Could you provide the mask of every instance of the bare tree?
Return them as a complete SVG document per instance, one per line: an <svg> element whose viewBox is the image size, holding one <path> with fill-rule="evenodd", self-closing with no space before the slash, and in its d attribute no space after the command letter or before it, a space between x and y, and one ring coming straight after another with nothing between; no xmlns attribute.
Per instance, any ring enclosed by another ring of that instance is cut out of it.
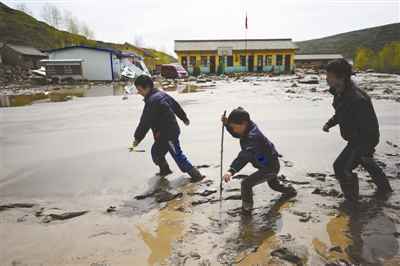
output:
<svg viewBox="0 0 400 266"><path fill-rule="evenodd" d="M137 34L134 37L134 45L138 47L143 47L144 45L144 41L142 36Z"/></svg>
<svg viewBox="0 0 400 266"><path fill-rule="evenodd" d="M70 11L66 10L64 10L64 28L69 32L74 34L78 34L80 33L80 29L78 20L74 17Z"/></svg>
<svg viewBox="0 0 400 266"><path fill-rule="evenodd" d="M51 4L46 3L42 8L41 13L41 17L49 24L57 28L61 27L62 17L60 10L55 6Z"/></svg>
<svg viewBox="0 0 400 266"><path fill-rule="evenodd" d="M31 10L27 7L25 3L19 3L15 5L15 9L19 10L23 12L32 16L33 16L33 14L32 10Z"/></svg>
<svg viewBox="0 0 400 266"><path fill-rule="evenodd" d="M93 39L94 37L94 33L89 27L86 23L82 23L81 30L81 34L85 36L85 37L89 39Z"/></svg>

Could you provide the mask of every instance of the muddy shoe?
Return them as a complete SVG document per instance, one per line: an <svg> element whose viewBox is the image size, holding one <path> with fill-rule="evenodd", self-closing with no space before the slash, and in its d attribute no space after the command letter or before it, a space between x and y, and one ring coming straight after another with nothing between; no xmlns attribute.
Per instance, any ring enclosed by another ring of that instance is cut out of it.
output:
<svg viewBox="0 0 400 266"><path fill-rule="evenodd" d="M198 182L204 179L205 177L205 176L201 174L199 170L197 168L193 167L188 173L190 176L191 177L190 182L194 183L197 182Z"/></svg>
<svg viewBox="0 0 400 266"><path fill-rule="evenodd" d="M290 185L284 190L286 191L282 193L282 198L288 199L293 197L297 196L297 191Z"/></svg>
<svg viewBox="0 0 400 266"><path fill-rule="evenodd" d="M171 174L172 174L172 172L169 167L168 165L162 165L164 166L160 166L160 172L156 173L156 176L163 177L165 177Z"/></svg>
<svg viewBox="0 0 400 266"><path fill-rule="evenodd" d="M353 174L353 175L346 178L347 179L341 180L339 181L343 194L346 200L346 201L353 202L357 202L359 199L359 181L356 174Z"/></svg>

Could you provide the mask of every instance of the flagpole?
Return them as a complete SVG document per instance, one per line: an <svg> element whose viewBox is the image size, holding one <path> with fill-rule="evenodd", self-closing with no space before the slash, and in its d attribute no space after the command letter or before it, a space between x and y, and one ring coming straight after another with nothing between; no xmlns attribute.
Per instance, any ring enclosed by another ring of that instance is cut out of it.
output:
<svg viewBox="0 0 400 266"><path fill-rule="evenodd" d="M248 61L247 46L247 38L248 22L247 12L246 10L245 26L245 55L247 68L247 72L249 71L249 67L248 65L249 59Z"/></svg>

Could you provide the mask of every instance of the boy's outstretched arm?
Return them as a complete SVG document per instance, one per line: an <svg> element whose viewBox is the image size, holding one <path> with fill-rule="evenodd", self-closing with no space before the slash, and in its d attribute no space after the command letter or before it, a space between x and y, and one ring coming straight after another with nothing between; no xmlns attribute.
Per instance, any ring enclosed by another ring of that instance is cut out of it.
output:
<svg viewBox="0 0 400 266"><path fill-rule="evenodd" d="M168 98L170 105L172 108L174 112L178 117L181 121L182 121L187 125L190 123L186 113L185 112L178 102L172 97L168 95Z"/></svg>
<svg viewBox="0 0 400 266"><path fill-rule="evenodd" d="M135 132L134 137L135 139L135 143L138 144L143 140L150 129L156 114L156 110L155 107L151 107L150 105L146 105L143 111L139 124L136 129Z"/></svg>
<svg viewBox="0 0 400 266"><path fill-rule="evenodd" d="M237 157L231 164L230 168L224 176L223 179L224 177L225 182L228 182L232 176L239 172L245 165L251 161L251 154L247 151L241 151Z"/></svg>
<svg viewBox="0 0 400 266"><path fill-rule="evenodd" d="M338 121L336 115L337 114L333 115L323 127L323 129L325 132L329 132L329 129L332 127L336 126L338 123Z"/></svg>

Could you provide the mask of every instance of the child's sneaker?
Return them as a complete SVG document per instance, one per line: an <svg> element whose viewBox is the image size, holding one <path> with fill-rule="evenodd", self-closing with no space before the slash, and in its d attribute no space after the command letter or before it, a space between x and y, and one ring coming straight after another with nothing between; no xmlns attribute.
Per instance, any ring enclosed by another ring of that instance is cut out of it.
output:
<svg viewBox="0 0 400 266"><path fill-rule="evenodd" d="M204 179L205 177L205 176L201 174L199 170L195 167L193 167L188 173L190 176L191 177L190 182L194 183L197 182L198 182Z"/></svg>

